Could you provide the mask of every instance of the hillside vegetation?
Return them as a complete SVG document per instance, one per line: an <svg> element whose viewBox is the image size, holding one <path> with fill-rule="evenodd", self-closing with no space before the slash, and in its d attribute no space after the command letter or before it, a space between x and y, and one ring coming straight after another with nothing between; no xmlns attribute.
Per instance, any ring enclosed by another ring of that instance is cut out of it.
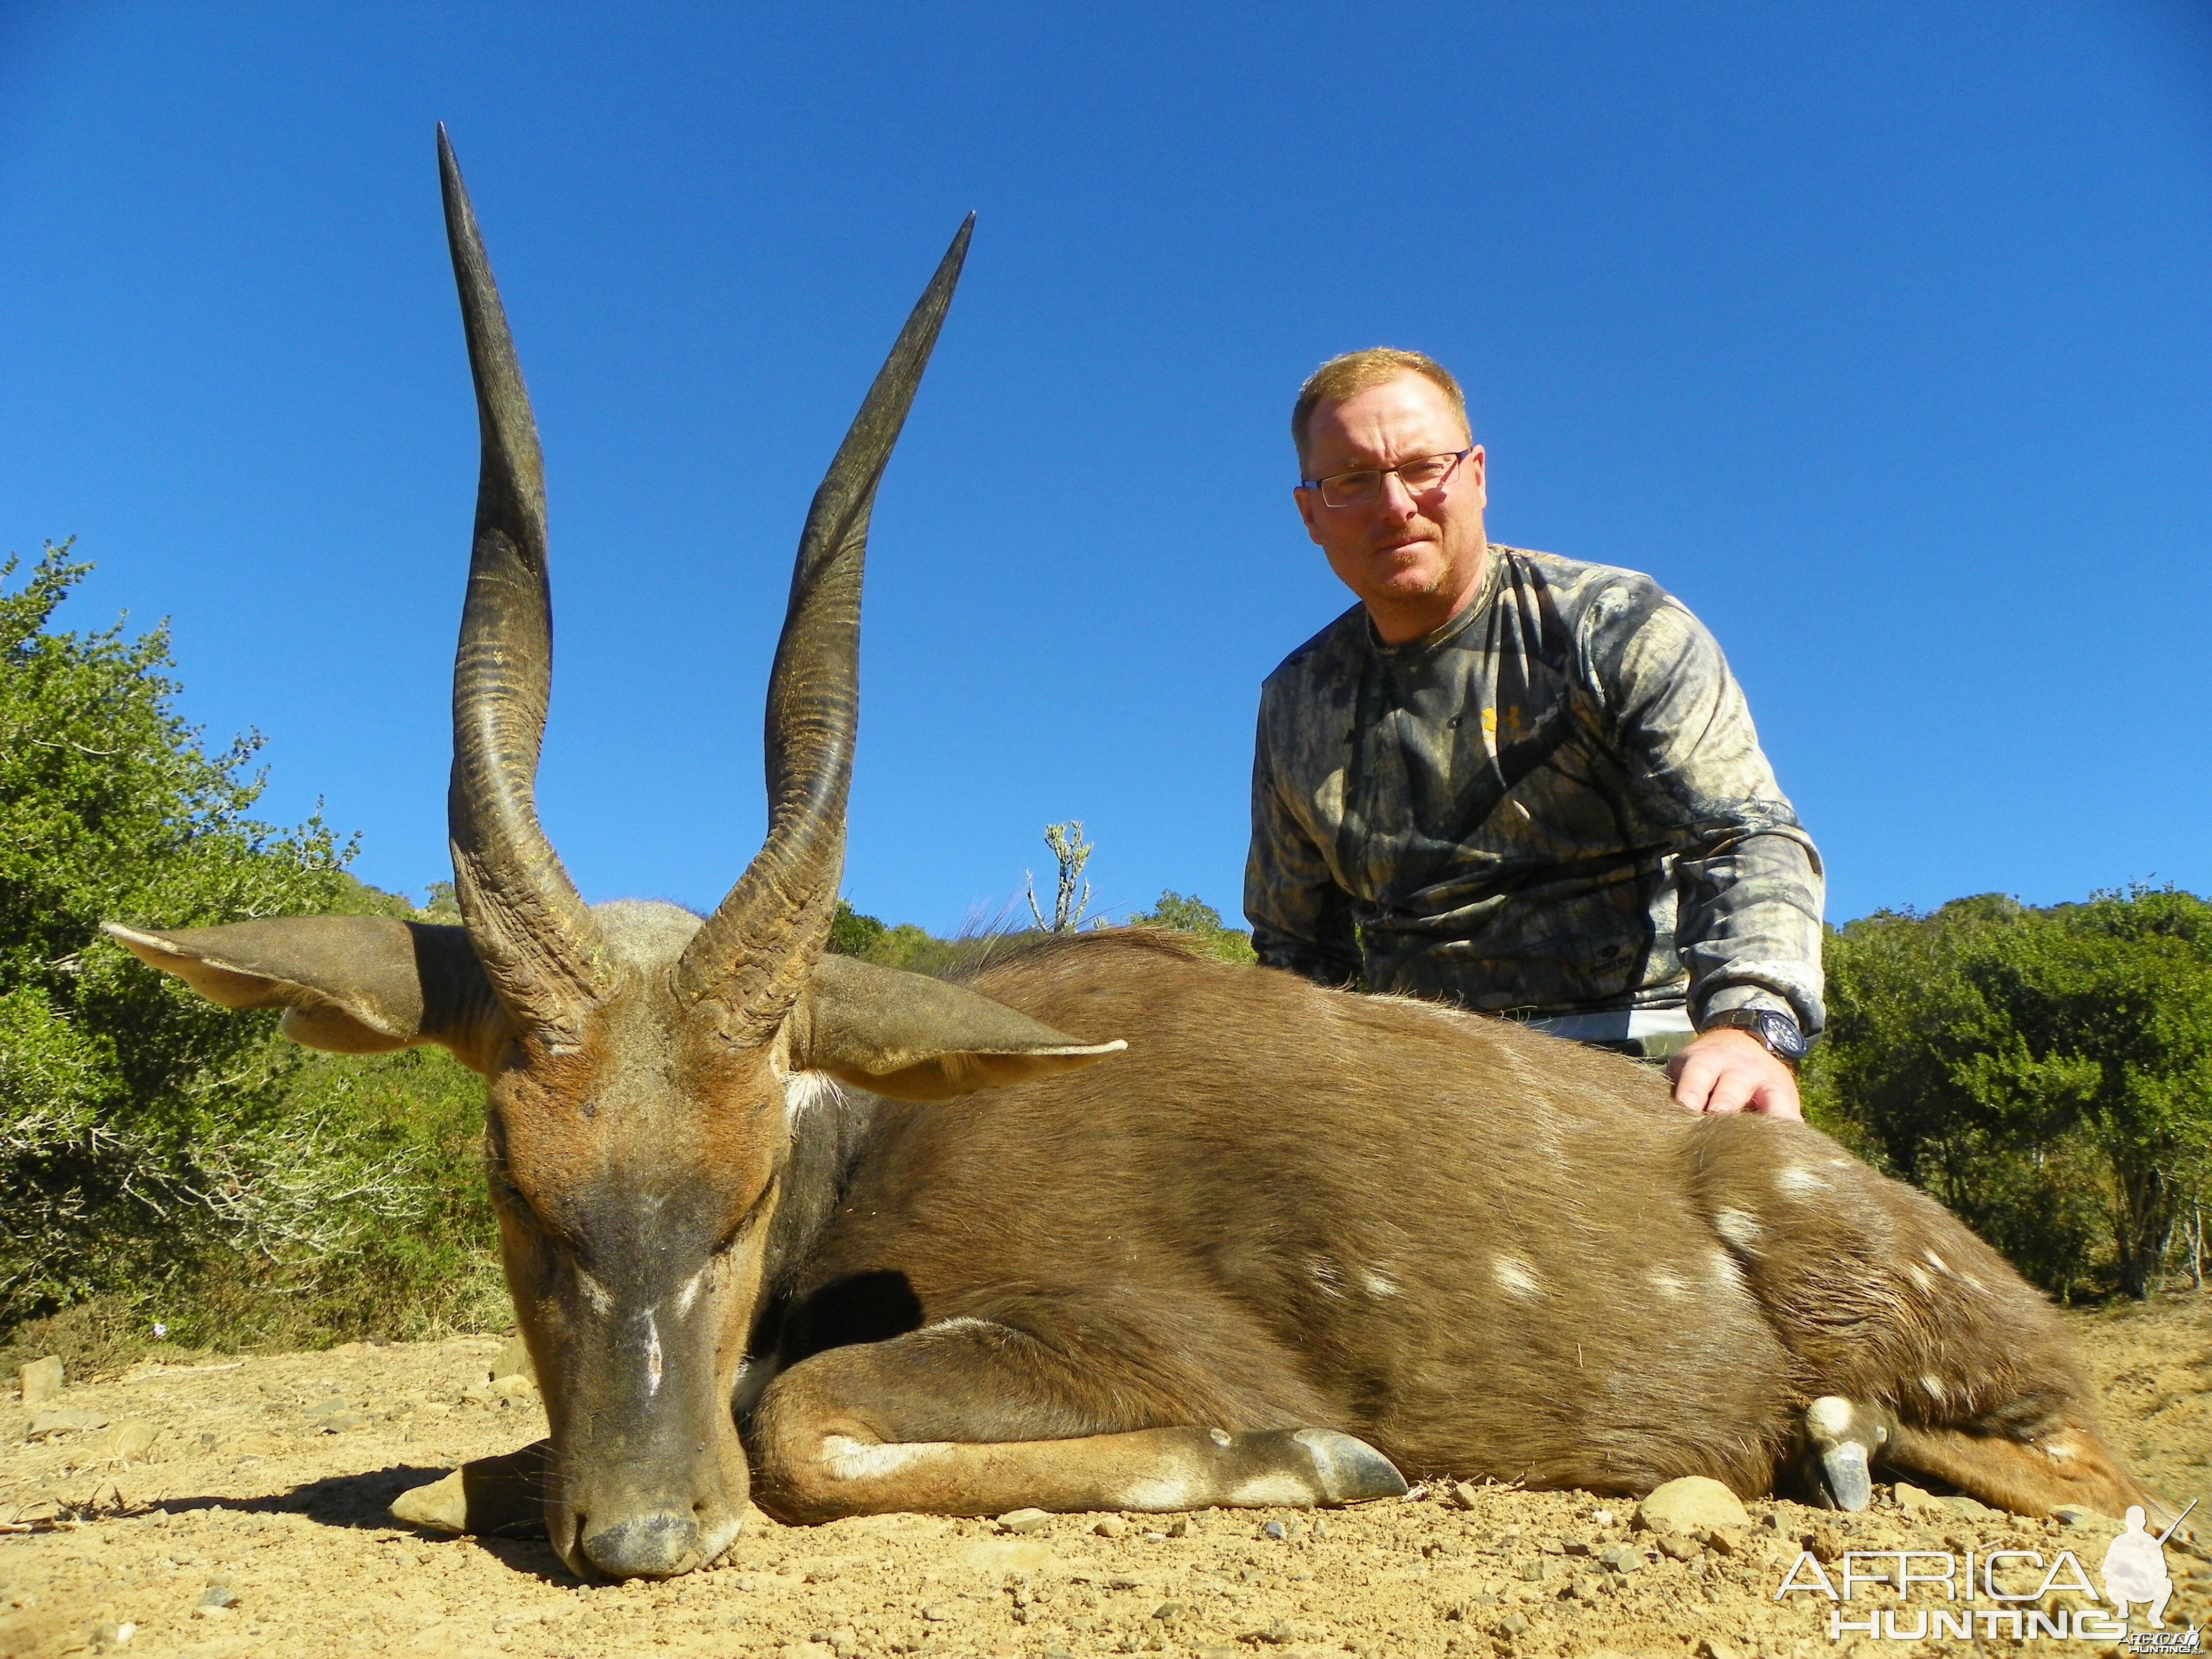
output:
<svg viewBox="0 0 2212 1659"><path fill-rule="evenodd" d="M356 1337L411 1338L498 1327L507 1319L480 1169L481 1083L435 1048L366 1060L319 1056L278 1038L273 1016L225 1013L102 939L100 920L174 928L290 914L384 914L452 921L451 888L435 886L421 910L346 873L353 848L318 818L282 828L252 816L261 787L252 734L213 750L178 716L166 633L64 632L55 616L87 567L52 547L27 572L0 566L0 1364L58 1350L92 1365L153 1341L193 1347L313 1347ZM1832 1030L1807 1072L1813 1115L1874 1161L1936 1194L2055 1295L2155 1297L2176 1273L2201 1285L2203 1204L2212 1134L2212 904L2174 889L2136 890L2040 911L1989 895L1924 915L1880 913L1830 934ZM1002 945L1008 934L947 939L839 907L830 948L889 966L939 973ZM1250 940L1196 897L1170 893L1130 921L1186 931L1225 961L1251 963ZM1074 888L1090 849L1075 823L1047 830L1062 879L1047 928L1090 926Z"/></svg>

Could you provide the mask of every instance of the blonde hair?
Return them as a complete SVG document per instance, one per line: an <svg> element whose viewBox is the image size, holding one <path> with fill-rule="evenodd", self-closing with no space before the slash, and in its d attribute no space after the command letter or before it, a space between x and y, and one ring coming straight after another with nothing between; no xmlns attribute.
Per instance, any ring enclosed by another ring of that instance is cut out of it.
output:
<svg viewBox="0 0 2212 1659"><path fill-rule="evenodd" d="M1441 390L1464 427L1467 423L1466 399L1457 381L1449 372L1431 357L1416 351L1385 347L1374 347L1338 356L1323 363L1304 381L1296 399L1291 419L1291 431L1300 464L1304 465L1313 413L1322 402L1340 402L1357 393L1412 373L1427 380Z"/></svg>

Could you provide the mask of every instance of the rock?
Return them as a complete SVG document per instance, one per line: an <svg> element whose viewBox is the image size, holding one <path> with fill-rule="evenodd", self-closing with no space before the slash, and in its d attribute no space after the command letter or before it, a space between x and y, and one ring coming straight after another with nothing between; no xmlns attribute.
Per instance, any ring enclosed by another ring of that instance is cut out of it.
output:
<svg viewBox="0 0 2212 1659"><path fill-rule="evenodd" d="M136 1462L143 1459L158 1437L158 1431L150 1424L140 1419L128 1419L115 1425L85 1449L90 1456L103 1461Z"/></svg>
<svg viewBox="0 0 2212 1659"><path fill-rule="evenodd" d="M2062 1505L2053 1510L2053 1516L2063 1527L2071 1529L2087 1529L2119 1531L2123 1528L2118 1521L2083 1506L2075 1505Z"/></svg>
<svg viewBox="0 0 2212 1659"><path fill-rule="evenodd" d="M1642 1547L1626 1544L1607 1547L1598 1553L1597 1559L1615 1573L1627 1575L1642 1570L1650 1564Z"/></svg>
<svg viewBox="0 0 2212 1659"><path fill-rule="evenodd" d="M1662 1553L1677 1561L1688 1561L1702 1553L1704 1547L1699 1538L1693 1534L1668 1534L1659 1536L1656 1546Z"/></svg>
<svg viewBox="0 0 2212 1659"><path fill-rule="evenodd" d="M921 1610L922 1618L932 1622L948 1622L955 1617L954 1610L946 1606L938 1604L923 1607Z"/></svg>
<svg viewBox="0 0 2212 1659"><path fill-rule="evenodd" d="M511 1376L525 1377L534 1386L537 1381L535 1370L526 1344L519 1334L507 1340L491 1364L488 1380L495 1383Z"/></svg>
<svg viewBox="0 0 2212 1659"><path fill-rule="evenodd" d="M26 1429L26 1437L31 1440L42 1440L57 1435L92 1431L106 1427L111 1419L106 1413L93 1409L62 1407L51 1409L34 1414Z"/></svg>
<svg viewBox="0 0 2212 1659"><path fill-rule="evenodd" d="M2003 1520L2005 1512L1993 1509L1962 1493L1939 1499L1942 1506L1954 1515L1976 1521Z"/></svg>
<svg viewBox="0 0 2212 1659"><path fill-rule="evenodd" d="M1893 1498L1898 1507L1908 1512L1919 1511L1932 1513L1942 1513L1946 1507L1942 1501L1923 1489L1906 1482L1898 1481L1893 1487Z"/></svg>
<svg viewBox="0 0 2212 1659"><path fill-rule="evenodd" d="M235 1589L225 1583L210 1583L200 1597L198 1605L200 1608L220 1609L229 1609L236 1604L240 1598Z"/></svg>
<svg viewBox="0 0 2212 1659"><path fill-rule="evenodd" d="M390 1504L388 1511L395 1519L409 1524L454 1533L465 1531L466 1502L462 1471L457 1469L437 1481L404 1492Z"/></svg>
<svg viewBox="0 0 2212 1659"><path fill-rule="evenodd" d="M1119 1539L1126 1536L1131 1529L1129 1523L1120 1516L1108 1516L1098 1520L1092 1529L1097 1536L1109 1539Z"/></svg>
<svg viewBox="0 0 2212 1659"><path fill-rule="evenodd" d="M1474 1510L1480 1502L1480 1488L1470 1483L1462 1481L1453 1484L1449 1492L1449 1500L1462 1510Z"/></svg>
<svg viewBox="0 0 2212 1659"><path fill-rule="evenodd" d="M1187 1609L1181 1602L1170 1601L1163 1604L1154 1611L1151 1617L1156 1620L1170 1623L1179 1620L1185 1615Z"/></svg>
<svg viewBox="0 0 2212 1659"><path fill-rule="evenodd" d="M1700 1640L1696 1650L1698 1659L1743 1659L1738 1650L1728 1643L1714 1638L1707 1637Z"/></svg>
<svg viewBox="0 0 2212 1659"><path fill-rule="evenodd" d="M1020 1535L1033 1534L1044 1528L1052 1518L1050 1512L1033 1508L1025 1508L1004 1514L998 1517L998 1525L1002 1532Z"/></svg>
<svg viewBox="0 0 2212 1659"><path fill-rule="evenodd" d="M537 1391L535 1384L528 1376L517 1373L502 1376L489 1383L491 1396L504 1400L520 1400L533 1397Z"/></svg>
<svg viewBox="0 0 2212 1659"><path fill-rule="evenodd" d="M1169 1526L1168 1536L1173 1540L1202 1535L1203 1527L1198 1516L1187 1515L1179 1517Z"/></svg>
<svg viewBox="0 0 2212 1659"><path fill-rule="evenodd" d="M399 1495L387 1511L402 1522L449 1533L460 1532L479 1536L544 1537L544 1489L551 1449L550 1441L538 1441L509 1453L471 1461L442 1479Z"/></svg>
<svg viewBox="0 0 2212 1659"><path fill-rule="evenodd" d="M318 1425L322 1432L336 1434L369 1426L371 1420L365 1413L352 1407L346 1407L322 1414L318 1419Z"/></svg>
<svg viewBox="0 0 2212 1659"><path fill-rule="evenodd" d="M19 1374L21 1402L27 1406L38 1404L58 1395L64 1388L64 1364L59 1356L48 1356L20 1366Z"/></svg>
<svg viewBox="0 0 2212 1659"><path fill-rule="evenodd" d="M1658 1534L1696 1532L1701 1528L1748 1526L1748 1517L1738 1497L1719 1481L1703 1476L1686 1476L1662 1484L1640 1502L1635 1512L1635 1523L1643 1529Z"/></svg>
<svg viewBox="0 0 2212 1659"><path fill-rule="evenodd" d="M1288 1537L1288 1530L1283 1522L1271 1519L1263 1524L1261 1530L1262 1535L1273 1541L1283 1541Z"/></svg>

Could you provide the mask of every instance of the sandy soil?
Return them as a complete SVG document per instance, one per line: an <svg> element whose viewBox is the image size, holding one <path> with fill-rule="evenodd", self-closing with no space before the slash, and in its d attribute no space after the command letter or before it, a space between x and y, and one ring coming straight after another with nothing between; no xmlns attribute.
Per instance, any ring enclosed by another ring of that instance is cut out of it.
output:
<svg viewBox="0 0 2212 1659"><path fill-rule="evenodd" d="M470 1457L512 1448L543 1434L543 1412L520 1383L488 1387L496 1339L150 1366L73 1387L42 1406L0 1405L0 1656L100 1652L246 1659L249 1656L756 1655L815 1659L896 1654L1049 1656L1146 1651L1218 1659L1639 1653L1716 1658L1948 1650L1966 1644L1830 1638L1826 1599L1773 1594L1802 1547L1826 1561L1852 1549L2074 1549L2094 1577L2111 1526L2015 1521L1965 1502L1883 1488L1875 1510L1850 1518L1771 1501L1747 1505L1749 1525L1675 1540L1671 1554L1629 1526L1633 1506L1575 1493L1429 1492L1346 1512L1214 1511L1191 1517L1061 1516L1023 1535L989 1522L896 1516L791 1529L756 1516L725 1565L665 1584L578 1585L541 1543L432 1538L392 1523L389 1499ZM2189 1297L2160 1309L2075 1316L2118 1449L2176 1502L2212 1494L2212 1297ZM2208 1621L2209 1526L2166 1552L2178 1589L2167 1626ZM82 1413L80 1427L25 1439L32 1418L55 1408ZM1925 1606L1880 1588L1862 1591L1851 1612ZM2109 1652L2110 1642L2045 1642L2055 1653Z"/></svg>

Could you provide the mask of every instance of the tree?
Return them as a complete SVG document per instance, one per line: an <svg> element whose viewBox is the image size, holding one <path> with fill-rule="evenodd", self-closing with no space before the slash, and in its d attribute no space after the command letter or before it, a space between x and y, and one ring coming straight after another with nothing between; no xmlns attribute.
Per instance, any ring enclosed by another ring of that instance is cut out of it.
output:
<svg viewBox="0 0 2212 1659"><path fill-rule="evenodd" d="M888 929L878 918L856 912L848 900L840 897L831 924L827 948L831 953L856 957L866 957L872 946L884 938Z"/></svg>
<svg viewBox="0 0 2212 1659"><path fill-rule="evenodd" d="M105 1289L150 1284L178 1271L198 1246L221 1244L262 1253L330 1249L399 1202L399 1170L322 1121L287 1110L285 1087L300 1066L266 1016L242 1020L143 968L97 933L103 918L176 927L299 912L358 912L394 907L343 872L349 854L318 817L281 830L251 817L263 779L246 770L259 743L252 734L211 752L176 714L166 631L50 632L54 614L89 566L69 561L67 545L46 552L12 590L16 560L0 564L0 1327Z"/></svg>
<svg viewBox="0 0 2212 1659"><path fill-rule="evenodd" d="M1830 1034L1809 1076L1814 1104L1880 1152L1894 1170L1933 1191L2040 1283L2064 1296L2094 1279L2103 1245L2119 1289L2141 1298L2157 1295L2177 1229L2200 1206L2212 1135L2212 905L2186 892L2141 888L2039 911L1995 895L1957 901L1929 915L1884 912L1848 925L1829 940Z"/></svg>
<svg viewBox="0 0 2212 1659"><path fill-rule="evenodd" d="M1087 880L1082 880L1079 897L1076 888L1094 848L1085 840L1083 823L1049 823L1042 833L1049 850L1054 852L1059 868L1053 916L1048 922L1037 904L1032 873L1024 872L1028 905L1039 929L1058 933L1075 931L1080 925L1090 902L1092 890Z"/></svg>

